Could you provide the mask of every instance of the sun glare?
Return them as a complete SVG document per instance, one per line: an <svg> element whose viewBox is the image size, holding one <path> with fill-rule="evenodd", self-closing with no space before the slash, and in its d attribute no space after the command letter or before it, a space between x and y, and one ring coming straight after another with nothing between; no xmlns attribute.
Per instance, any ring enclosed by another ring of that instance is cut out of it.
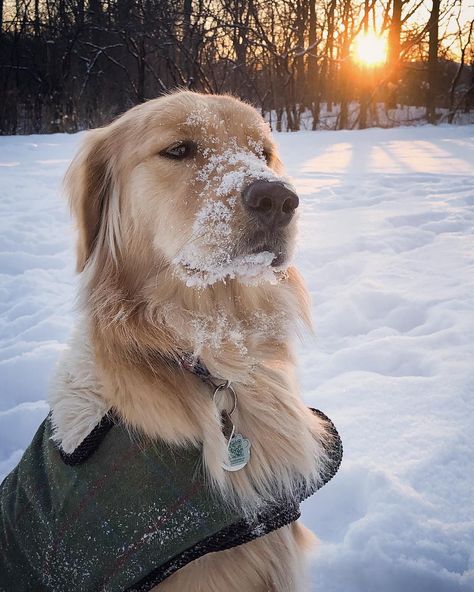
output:
<svg viewBox="0 0 474 592"><path fill-rule="evenodd" d="M353 45L353 53L355 61L366 66L372 67L380 65L386 62L387 56L387 43L385 38L378 36L373 32L361 32L355 39Z"/></svg>

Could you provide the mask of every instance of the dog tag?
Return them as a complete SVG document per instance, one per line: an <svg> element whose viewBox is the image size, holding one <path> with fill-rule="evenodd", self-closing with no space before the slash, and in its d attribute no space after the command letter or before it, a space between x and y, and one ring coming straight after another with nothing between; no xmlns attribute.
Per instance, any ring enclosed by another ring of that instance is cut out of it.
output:
<svg viewBox="0 0 474 592"><path fill-rule="evenodd" d="M221 465L227 471L237 471L245 467L249 460L250 456L250 441L241 435L235 433L235 427L231 419L231 413L235 410L236 402L235 394L232 388L234 399L234 406L230 412L224 410L221 413L221 422L223 435L227 441L227 457ZM218 387L214 395L218 392L223 387Z"/></svg>
<svg viewBox="0 0 474 592"><path fill-rule="evenodd" d="M249 440L241 435L233 433L228 441L227 450L228 456L227 460L223 462L222 467L227 471L237 471L245 467L249 461L251 445Z"/></svg>

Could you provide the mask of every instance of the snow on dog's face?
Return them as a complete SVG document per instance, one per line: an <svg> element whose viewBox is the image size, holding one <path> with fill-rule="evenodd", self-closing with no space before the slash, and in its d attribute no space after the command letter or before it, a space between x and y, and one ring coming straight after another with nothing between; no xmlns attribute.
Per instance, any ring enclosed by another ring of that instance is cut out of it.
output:
<svg viewBox="0 0 474 592"><path fill-rule="evenodd" d="M169 267L173 274L190 286L204 286L229 278L236 278L246 283L274 279L276 272L288 265L294 241L295 215L298 199L292 188L281 175L281 165L267 125L253 108L231 97L179 92L133 108L111 125L88 133L82 150L71 166L67 179L72 205L80 226L78 266L81 270L96 250L106 247L117 264L133 252L136 266L143 266L139 254L150 249L157 265Z"/></svg>

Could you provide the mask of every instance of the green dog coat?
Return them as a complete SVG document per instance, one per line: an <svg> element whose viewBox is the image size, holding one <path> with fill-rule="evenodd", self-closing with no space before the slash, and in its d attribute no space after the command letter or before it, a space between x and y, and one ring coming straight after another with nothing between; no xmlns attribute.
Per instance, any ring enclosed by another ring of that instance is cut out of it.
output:
<svg viewBox="0 0 474 592"><path fill-rule="evenodd" d="M159 442L145 443L132 436L119 421L108 414L71 455L64 454L53 441L50 416L44 420L17 467L9 474L0 486L0 592L143 592L149 590L188 563L208 553L227 549L253 540L296 520L300 516L299 502L331 479L338 469L342 456L342 445L334 426L324 414L313 409L325 422L332 437L321 482L295 499L267 505L252 519L243 518L206 487L201 468L201 454L198 448L176 448Z"/></svg>

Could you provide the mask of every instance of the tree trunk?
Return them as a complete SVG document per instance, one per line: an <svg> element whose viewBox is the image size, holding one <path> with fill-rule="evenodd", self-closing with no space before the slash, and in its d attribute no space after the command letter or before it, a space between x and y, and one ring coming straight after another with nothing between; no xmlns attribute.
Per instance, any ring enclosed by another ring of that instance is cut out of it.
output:
<svg viewBox="0 0 474 592"><path fill-rule="evenodd" d="M392 9L392 15L389 32L388 47L388 64L393 68L397 66L400 56L401 19L401 16L403 4L403 0L393 0Z"/></svg>
<svg viewBox="0 0 474 592"><path fill-rule="evenodd" d="M456 113L455 98L456 88L465 66L465 56L467 48L471 45L471 39L473 31L474 24L474 20L471 20L468 36L465 45L462 44L462 30L459 31L459 37L461 49L461 60L458 67L457 71L452 81L450 89L449 98L449 109L448 123L452 124Z"/></svg>
<svg viewBox="0 0 474 592"><path fill-rule="evenodd" d="M283 109L279 108L277 108L276 111L276 119L277 117L276 126L276 130L277 132L281 132L282 130L282 123Z"/></svg>
<svg viewBox="0 0 474 592"><path fill-rule="evenodd" d="M248 42L244 33L246 26L246 19L247 15L246 4L238 0L234 0L232 4L232 19L233 23L232 32L232 40L235 57L235 66L233 76L233 90L239 97L241 94L246 82L245 77L247 58L247 46Z"/></svg>
<svg viewBox="0 0 474 592"><path fill-rule="evenodd" d="M312 129L316 130L319 122L320 104L319 71L317 55L317 36L316 29L317 23L316 4L316 0L310 0L309 13L309 35L308 40L310 49L307 59L307 96L311 110L312 118Z"/></svg>
<svg viewBox="0 0 474 592"><path fill-rule="evenodd" d="M392 9L392 15L389 32L388 47L388 64L390 71L389 83L390 85L387 101L387 108L396 108L397 104L397 88L400 71L400 67L399 63L400 59L401 16L403 4L403 0L393 0Z"/></svg>
<svg viewBox="0 0 474 592"><path fill-rule="evenodd" d="M327 107L327 111L331 112L333 108L333 93L331 89L335 79L334 72L334 24L335 12L337 0L331 0L331 1L328 13L328 23L327 44L325 62L325 67L324 86L326 94Z"/></svg>
<svg viewBox="0 0 474 592"><path fill-rule="evenodd" d="M361 71L361 77L360 81L361 89L359 112L359 120L358 125L359 129L365 129L367 126L367 113L369 98L369 90L368 81L370 78L369 67L362 65L360 69ZM363 29L365 36L368 32L369 28L369 0L365 0L364 6Z"/></svg>
<svg viewBox="0 0 474 592"><path fill-rule="evenodd" d="M342 38L341 59L341 64L339 72L339 81L340 107L337 129L347 129L349 122L349 90L348 86L350 69L349 61L350 53L350 47L351 41L349 33L349 20L351 8L351 0L344 0L342 20L344 27Z"/></svg>
<svg viewBox="0 0 474 592"><path fill-rule="evenodd" d="M440 0L433 0L431 13L428 26L429 30L429 45L428 68L428 90L426 104L426 114L428 122L433 124L437 122L436 113L436 103L438 88L438 55L439 33L439 24Z"/></svg>
<svg viewBox="0 0 474 592"><path fill-rule="evenodd" d="M139 41L138 47L137 72L137 102L142 104L145 100L145 94L146 72L146 47L145 38L143 34Z"/></svg>
<svg viewBox="0 0 474 592"><path fill-rule="evenodd" d="M474 107L474 55L471 60L470 67L471 72L470 81L470 85L466 93L464 103L464 112L469 113Z"/></svg>
<svg viewBox="0 0 474 592"><path fill-rule="evenodd" d="M84 20L85 6L84 0L78 0L77 3L77 24L79 28L82 28L84 24Z"/></svg>
<svg viewBox="0 0 474 592"><path fill-rule="evenodd" d="M305 32L307 25L307 18L308 4L307 0L298 0L297 5L296 31L297 37L297 53L295 61L295 82L294 87L293 100L298 109L300 114L303 112L306 105L307 99L305 91L305 58L304 54L305 38Z"/></svg>
<svg viewBox="0 0 474 592"><path fill-rule="evenodd" d="M39 6L39 0L34 0L34 36L37 40L38 39L40 34L40 27Z"/></svg>
<svg viewBox="0 0 474 592"><path fill-rule="evenodd" d="M190 59L190 52L186 53L183 46L187 46L190 50L192 46L192 37L191 20L193 8L192 5L192 0L184 0L183 7L183 40L180 47L181 61L180 67L182 72L183 72L187 88L192 88L194 83L193 68L193 60Z"/></svg>

